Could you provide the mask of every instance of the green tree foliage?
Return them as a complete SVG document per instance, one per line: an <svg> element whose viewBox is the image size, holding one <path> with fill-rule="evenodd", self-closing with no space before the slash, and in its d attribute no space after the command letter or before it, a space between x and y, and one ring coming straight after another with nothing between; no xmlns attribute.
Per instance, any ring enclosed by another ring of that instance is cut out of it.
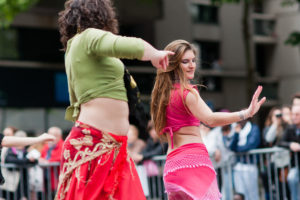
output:
<svg viewBox="0 0 300 200"><path fill-rule="evenodd" d="M292 45L292 46L296 46L300 45L300 33L299 31L295 31L291 33L288 38L285 42L285 44Z"/></svg>
<svg viewBox="0 0 300 200"><path fill-rule="evenodd" d="M8 27L13 20L15 16L19 13L27 10L37 2L39 0L0 0L0 27Z"/></svg>
<svg viewBox="0 0 300 200"><path fill-rule="evenodd" d="M299 46L300 44L300 31L295 31L291 33L285 42L285 44L295 46ZM295 4L296 3L300 4L300 0L284 0L282 4L284 6L290 6Z"/></svg>

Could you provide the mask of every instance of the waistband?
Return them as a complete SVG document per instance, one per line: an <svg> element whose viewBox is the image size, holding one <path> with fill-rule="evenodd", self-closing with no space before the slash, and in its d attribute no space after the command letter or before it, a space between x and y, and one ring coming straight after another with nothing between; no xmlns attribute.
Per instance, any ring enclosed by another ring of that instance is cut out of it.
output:
<svg viewBox="0 0 300 200"><path fill-rule="evenodd" d="M197 123L190 123L184 124L176 123L180 125L170 126L166 126L160 133L160 135L168 132L170 134L171 144L171 149L175 148L174 147L174 132L178 131L181 128L187 126L199 126L200 122L195 122Z"/></svg>
<svg viewBox="0 0 300 200"><path fill-rule="evenodd" d="M122 136L100 130L92 126L85 123L81 122L77 120L74 126L78 128L82 128L83 129L82 133L86 132L86 134L89 134L95 137L102 137L102 134L108 134L113 137L116 141L121 142L127 141L127 136Z"/></svg>
<svg viewBox="0 0 300 200"><path fill-rule="evenodd" d="M188 152L188 153L192 152L191 153L195 152L196 153L200 153L202 152L204 154L208 154L208 152L205 145L202 143L188 143L190 144L186 144L179 147L171 152L167 155L167 159L168 159L172 158L179 154Z"/></svg>

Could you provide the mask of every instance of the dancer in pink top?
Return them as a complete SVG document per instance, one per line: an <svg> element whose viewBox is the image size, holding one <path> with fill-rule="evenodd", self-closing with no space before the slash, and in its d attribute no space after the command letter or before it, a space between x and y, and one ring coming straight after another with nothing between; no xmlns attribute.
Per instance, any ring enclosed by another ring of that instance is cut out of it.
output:
<svg viewBox="0 0 300 200"><path fill-rule="evenodd" d="M242 111L229 113L212 112L200 96L196 86L190 84L190 80L194 78L194 74L196 66L196 50L191 44L183 40L177 40L170 43L165 49L174 52L174 55L169 56L169 64L166 70L158 69L154 88L152 92L151 113L157 133L164 139L168 140L169 146L168 153L164 170L164 180L166 191L170 200L216 200L222 198L217 185L216 175L201 137L199 128L200 122L204 123L212 127L217 126L221 126L246 119L253 116L259 109L266 99L265 97L258 101L259 96L262 90L261 86L258 87L248 108Z"/></svg>

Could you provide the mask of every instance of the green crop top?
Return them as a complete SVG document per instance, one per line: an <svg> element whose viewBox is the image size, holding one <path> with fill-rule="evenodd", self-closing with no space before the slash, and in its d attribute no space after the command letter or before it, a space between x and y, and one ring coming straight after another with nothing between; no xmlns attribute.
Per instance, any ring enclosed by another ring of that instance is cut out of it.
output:
<svg viewBox="0 0 300 200"><path fill-rule="evenodd" d="M136 59L141 59L144 53L144 42L140 39L132 37L124 37L115 35L110 32L92 28L90 28L76 35L68 41L65 57L65 64L68 81L68 86L70 98L70 106L67 108L65 118L71 121L75 121L80 113L80 105L92 99L99 97L104 97L127 101L126 91L123 80L124 70L124 66L119 58Z"/></svg>

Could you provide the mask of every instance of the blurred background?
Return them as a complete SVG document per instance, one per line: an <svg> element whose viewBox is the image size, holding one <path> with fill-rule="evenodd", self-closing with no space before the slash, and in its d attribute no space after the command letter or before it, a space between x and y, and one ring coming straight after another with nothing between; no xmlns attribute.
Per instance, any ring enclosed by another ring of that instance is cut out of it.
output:
<svg viewBox="0 0 300 200"><path fill-rule="evenodd" d="M256 118L256 122L262 126L267 113L272 106L290 104L292 95L300 90L300 55L298 43L300 27L299 1L295 0L258 0L248 1L226 0L114 0L120 24L120 35L141 37L157 48L162 48L174 39L184 39L193 43L198 48L198 70L195 82L203 84L208 87L201 89L200 94L210 107L215 111L224 108L234 111L248 106L249 100L253 90L259 84L264 86L263 94L268 100ZM69 104L67 85L67 81L64 68L64 54L60 49L62 48L57 27L57 20L58 12L64 8L64 0L47 0L9 1L0 1L0 17L1 21L0 38L0 130L7 126L12 125L26 131L30 134L37 134L45 131L50 127L55 125L62 128L66 134L69 130L73 123L64 120L65 109ZM149 112L149 102L156 70L148 63L124 60L139 86L146 111Z"/></svg>

